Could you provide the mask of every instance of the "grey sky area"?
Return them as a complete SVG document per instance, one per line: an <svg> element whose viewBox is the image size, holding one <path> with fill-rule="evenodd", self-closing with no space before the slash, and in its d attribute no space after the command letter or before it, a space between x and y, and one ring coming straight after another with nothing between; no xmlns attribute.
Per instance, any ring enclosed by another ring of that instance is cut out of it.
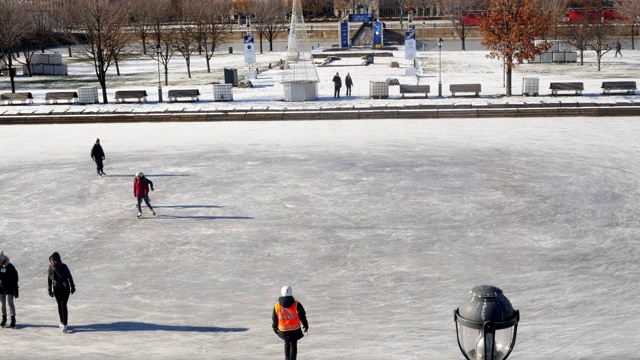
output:
<svg viewBox="0 0 640 360"><path fill-rule="evenodd" d="M271 332L271 311L282 286L289 284L307 310L310 333L298 343L299 359L463 359L456 342L453 312L474 285L489 284L500 287L522 315L512 359L637 359L640 339L638 315L639 225L640 124L636 118L557 118L549 119L476 119L464 120L171 123L5 126L0 130L0 245L20 273L20 297L16 301L18 329L0 331L2 358L54 358L282 359L282 341ZM55 301L46 294L48 257L53 251L59 251L75 278L77 292L70 297L69 334L60 333ZM136 219L132 183L136 171L144 172L156 187L150 198L158 214L155 218L144 208L142 219ZM98 177L88 152L98 136L106 153L105 177Z"/></svg>

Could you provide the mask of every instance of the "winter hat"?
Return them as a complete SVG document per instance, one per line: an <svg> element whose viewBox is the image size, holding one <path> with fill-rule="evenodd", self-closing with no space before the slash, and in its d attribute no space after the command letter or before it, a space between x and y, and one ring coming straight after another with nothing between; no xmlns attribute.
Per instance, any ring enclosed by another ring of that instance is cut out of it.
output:
<svg viewBox="0 0 640 360"><path fill-rule="evenodd" d="M6 258L7 258L5 254L4 254L2 250L0 250L0 260L5 260L6 262Z"/></svg>
<svg viewBox="0 0 640 360"><path fill-rule="evenodd" d="M140 178L144 177L144 174L141 172L137 172L135 176L136 177L140 177Z"/></svg>
<svg viewBox="0 0 640 360"><path fill-rule="evenodd" d="M96 138L96 143L99 143L100 141L100 139L98 138Z"/></svg>
<svg viewBox="0 0 640 360"><path fill-rule="evenodd" d="M293 296L292 292L292 288L289 286L283 286L281 290L281 294L283 297L292 296Z"/></svg>
<svg viewBox="0 0 640 360"><path fill-rule="evenodd" d="M61 258L59 253L58 252L55 252L49 257L49 261L54 260L59 263L61 262Z"/></svg>

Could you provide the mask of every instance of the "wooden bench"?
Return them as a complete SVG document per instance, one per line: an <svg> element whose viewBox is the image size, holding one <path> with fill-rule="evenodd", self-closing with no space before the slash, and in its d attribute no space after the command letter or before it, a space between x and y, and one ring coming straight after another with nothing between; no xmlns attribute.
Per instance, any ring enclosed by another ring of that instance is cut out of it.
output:
<svg viewBox="0 0 640 360"><path fill-rule="evenodd" d="M31 92L25 92L23 93L2 93L0 96L0 101L2 104L9 103L7 104L12 104L17 101L19 101L25 104L29 103L33 103L33 97Z"/></svg>
<svg viewBox="0 0 640 360"><path fill-rule="evenodd" d="M624 91L628 94L635 94L636 88L636 81L619 81L617 82L603 82L601 87L603 90L603 94L611 94L611 90L617 90Z"/></svg>
<svg viewBox="0 0 640 360"><path fill-rule="evenodd" d="M456 96L456 93L460 92L471 93L475 93L476 98L477 97L481 91L481 84L450 84L450 91L452 94L452 96Z"/></svg>
<svg viewBox="0 0 640 360"><path fill-rule="evenodd" d="M190 101L198 101L199 99L200 93L198 89L183 89L181 90L169 90L168 94L170 102L176 101L181 98L188 98L192 100Z"/></svg>
<svg viewBox="0 0 640 360"><path fill-rule="evenodd" d="M549 84L552 91L552 96L556 96L559 90L560 91L574 91L576 96L577 95L582 95L582 91L584 90L584 86L582 82L571 82L565 83L553 82Z"/></svg>
<svg viewBox="0 0 640 360"><path fill-rule="evenodd" d="M136 99L140 102L146 102L147 94L146 90L123 90L119 91L116 91L115 97L116 101L121 102L125 102L126 99Z"/></svg>
<svg viewBox="0 0 640 360"><path fill-rule="evenodd" d="M412 94L417 93L421 94L424 93L427 98L430 91L430 86L428 85L416 85L400 84L400 95L401 93L403 98L404 98L406 93L407 94Z"/></svg>
<svg viewBox="0 0 640 360"><path fill-rule="evenodd" d="M45 95L45 100L47 103L51 102L55 104L59 101L67 101L71 103L79 102L78 101L78 96L77 92L47 92Z"/></svg>

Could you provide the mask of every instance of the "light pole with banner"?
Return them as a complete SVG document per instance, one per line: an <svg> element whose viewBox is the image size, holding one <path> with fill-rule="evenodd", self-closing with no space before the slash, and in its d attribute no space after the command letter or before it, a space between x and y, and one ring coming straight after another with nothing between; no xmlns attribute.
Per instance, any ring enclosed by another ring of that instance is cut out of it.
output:
<svg viewBox="0 0 640 360"><path fill-rule="evenodd" d="M161 79L160 72L160 57L162 53L161 50L161 46L160 44L156 44L155 49L155 53L157 58L158 66L158 96L159 102L163 102L162 93Z"/></svg>
<svg viewBox="0 0 640 360"><path fill-rule="evenodd" d="M443 39L441 38L439 38L437 43L439 50L439 73L438 92L438 97L442 97L442 88L441 71L442 68L441 63L441 51L443 44Z"/></svg>

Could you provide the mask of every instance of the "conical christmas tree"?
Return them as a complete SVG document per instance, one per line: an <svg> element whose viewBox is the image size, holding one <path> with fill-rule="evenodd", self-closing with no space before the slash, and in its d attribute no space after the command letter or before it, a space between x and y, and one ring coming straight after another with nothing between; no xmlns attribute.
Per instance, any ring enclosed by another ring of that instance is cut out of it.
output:
<svg viewBox="0 0 640 360"><path fill-rule="evenodd" d="M282 81L285 93L285 101L298 101L313 100L317 99L317 84L319 80L312 56L307 33L302 12L302 8L300 0L293 0L292 14L289 32L287 52Z"/></svg>

